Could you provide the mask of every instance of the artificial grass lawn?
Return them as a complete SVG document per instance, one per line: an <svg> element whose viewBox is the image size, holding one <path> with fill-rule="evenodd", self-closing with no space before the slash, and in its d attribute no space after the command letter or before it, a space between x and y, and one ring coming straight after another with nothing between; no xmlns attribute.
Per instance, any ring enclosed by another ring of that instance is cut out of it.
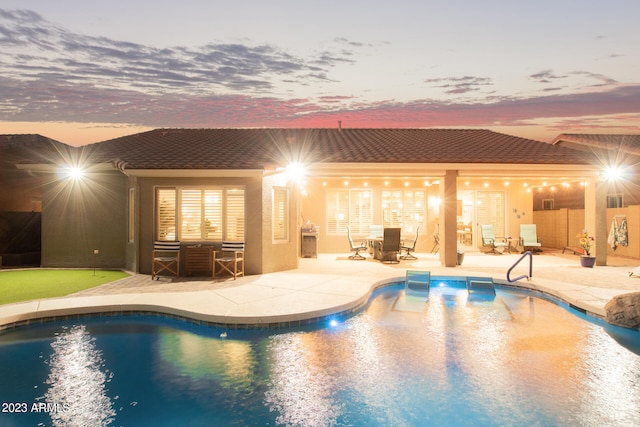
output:
<svg viewBox="0 0 640 427"><path fill-rule="evenodd" d="M87 289L128 276L125 272L120 271L102 270L90 270L59 270L36 269L32 270L14 270L0 271L0 304L6 304L30 300L63 296Z"/></svg>

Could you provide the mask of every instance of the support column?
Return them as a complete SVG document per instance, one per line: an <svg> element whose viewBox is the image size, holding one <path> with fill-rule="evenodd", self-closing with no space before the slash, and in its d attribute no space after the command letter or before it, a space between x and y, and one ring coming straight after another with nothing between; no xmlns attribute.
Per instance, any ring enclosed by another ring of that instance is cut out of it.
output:
<svg viewBox="0 0 640 427"><path fill-rule="evenodd" d="M595 242L592 253L596 258L596 265L607 265L607 240L608 236L607 223L607 218L606 195L607 194L606 183L596 178L590 178L586 181L585 192L585 227L589 233L594 235Z"/></svg>
<svg viewBox="0 0 640 427"><path fill-rule="evenodd" d="M447 170L441 181L440 187L440 197L441 201L440 208L440 260L442 265L446 267L455 267L457 264L457 182L458 170Z"/></svg>

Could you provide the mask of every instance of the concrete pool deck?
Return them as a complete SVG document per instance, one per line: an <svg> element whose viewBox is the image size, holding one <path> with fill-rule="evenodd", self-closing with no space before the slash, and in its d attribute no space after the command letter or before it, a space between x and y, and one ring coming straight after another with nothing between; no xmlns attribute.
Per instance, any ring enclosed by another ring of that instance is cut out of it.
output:
<svg viewBox="0 0 640 427"><path fill-rule="evenodd" d="M243 277L233 280L213 281L208 277L151 280L151 276L138 274L64 297L38 300L0 306L0 329L56 318L100 313L155 312L209 323L239 327L274 327L311 322L332 314L354 311L366 304L372 291L382 285L404 279L406 270L427 270L437 276L463 276L472 275L492 277L498 283L506 283L506 271L520 258L521 254L486 255L475 251L466 254L461 266L453 268L442 267L437 255L420 253L417 260L402 261L398 264L385 264L372 260L348 260L348 254L320 254L318 258L300 259L299 268L287 271ZM523 279L512 285L550 294L594 316L605 317L605 304L615 296L640 291L640 277L629 277L629 272L640 265L639 260L613 256L608 258L608 266L597 266L592 269L580 267L579 257L547 249L542 255L533 255L533 275L530 281ZM526 257L511 273L512 278L528 273L529 262Z"/></svg>

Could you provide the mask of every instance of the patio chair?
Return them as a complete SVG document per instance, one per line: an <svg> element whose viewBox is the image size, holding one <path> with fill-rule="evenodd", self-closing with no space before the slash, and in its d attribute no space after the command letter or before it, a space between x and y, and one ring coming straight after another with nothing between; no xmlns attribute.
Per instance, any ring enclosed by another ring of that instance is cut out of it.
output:
<svg viewBox="0 0 640 427"><path fill-rule="evenodd" d="M502 254L507 246L507 242L505 238L497 238L494 233L493 224L481 224L481 244L482 242L481 250L488 254L493 254L497 255Z"/></svg>
<svg viewBox="0 0 640 427"><path fill-rule="evenodd" d="M383 236L383 225L370 225L369 228L369 234L368 238L371 239L379 238Z"/></svg>
<svg viewBox="0 0 640 427"><path fill-rule="evenodd" d="M436 224L436 226L433 234L433 238L434 244L431 250L432 255L433 254L437 254L439 250L439 224Z"/></svg>
<svg viewBox="0 0 640 427"><path fill-rule="evenodd" d="M536 228L536 224L520 224L520 244L523 248L523 252L529 250L533 252L541 252L541 240L537 236Z"/></svg>
<svg viewBox="0 0 640 427"><path fill-rule="evenodd" d="M353 259L362 260L366 258L360 254L360 251L366 250L368 249L368 245L366 241L356 242L352 238L349 225L347 228L347 236L349 241L350 247L350 251L355 253L349 256L349 259Z"/></svg>
<svg viewBox="0 0 640 427"><path fill-rule="evenodd" d="M400 249L402 253L402 251L406 252L404 254L400 256L400 259L407 260L415 260L418 258L410 252L414 252L416 247L417 241L418 239L420 226L416 227L416 232L415 237L411 245L407 245L401 244Z"/></svg>
<svg viewBox="0 0 640 427"><path fill-rule="evenodd" d="M152 280L154 279L159 280L159 273L164 272L171 276L179 277L180 257L180 241L154 241L154 249L152 253Z"/></svg>
<svg viewBox="0 0 640 427"><path fill-rule="evenodd" d="M400 250L401 236L401 228L384 228L383 239L381 251L381 262L386 263L399 263L398 254Z"/></svg>
<svg viewBox="0 0 640 427"><path fill-rule="evenodd" d="M213 251L213 278L215 281L217 273L219 275L227 273L231 275L235 279L240 276L244 276L244 242L223 241L222 245L220 250Z"/></svg>

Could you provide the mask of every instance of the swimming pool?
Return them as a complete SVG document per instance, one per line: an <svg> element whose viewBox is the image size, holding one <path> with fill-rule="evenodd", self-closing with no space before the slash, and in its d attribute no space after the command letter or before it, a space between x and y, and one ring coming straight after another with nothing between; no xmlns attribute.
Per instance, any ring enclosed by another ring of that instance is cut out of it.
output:
<svg viewBox="0 0 640 427"><path fill-rule="evenodd" d="M553 301L513 289L499 288L495 297L470 298L463 283L433 281L429 297L405 295L402 283L376 291L366 309L348 318L327 319L327 324L297 330L220 330L161 317L131 316L54 323L6 331L0 334L0 425L76 425L85 421L87 425L186 426L234 425L340 426L383 425L406 426L420 425L493 426L522 425L634 425L640 414L640 333L609 326Z"/></svg>

